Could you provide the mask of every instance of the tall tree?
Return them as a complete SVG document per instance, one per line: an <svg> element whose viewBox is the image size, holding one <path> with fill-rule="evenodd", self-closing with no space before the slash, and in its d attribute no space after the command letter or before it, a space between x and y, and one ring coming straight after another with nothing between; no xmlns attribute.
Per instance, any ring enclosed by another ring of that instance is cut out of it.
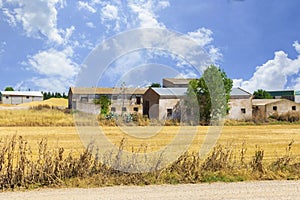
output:
<svg viewBox="0 0 300 200"><path fill-rule="evenodd" d="M257 91L254 91L253 96L254 94L254 99L271 99L273 98L270 93L269 93L266 91L262 89L258 89Z"/></svg>
<svg viewBox="0 0 300 200"><path fill-rule="evenodd" d="M203 122L208 123L212 120L217 120L225 116L229 109L228 103L233 83L231 79L227 77L226 72L217 67L211 64L204 72L201 78L197 80L192 80L189 84L188 95L192 94L196 94L198 103L200 116L199 119Z"/></svg>

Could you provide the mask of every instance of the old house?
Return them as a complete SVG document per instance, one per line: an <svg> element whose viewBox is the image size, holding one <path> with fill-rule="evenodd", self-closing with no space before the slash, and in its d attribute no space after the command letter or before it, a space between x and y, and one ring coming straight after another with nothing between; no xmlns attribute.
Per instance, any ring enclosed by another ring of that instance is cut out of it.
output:
<svg viewBox="0 0 300 200"><path fill-rule="evenodd" d="M267 118L275 113L280 114L287 113L285 112L292 111L300 111L300 104L294 102L286 99L254 99L252 100L253 108L253 117L260 117Z"/></svg>
<svg viewBox="0 0 300 200"><path fill-rule="evenodd" d="M143 99L144 97L143 108L143 114L155 119L161 120L169 118L174 118L176 113L174 111L175 107L177 106L181 99L182 99L186 96L187 88L149 88L145 93Z"/></svg>
<svg viewBox="0 0 300 200"><path fill-rule="evenodd" d="M101 96L106 96L111 102L110 111L118 114L127 113L131 113L136 112L142 114L143 96L147 88L81 88L71 87L68 94L69 96L68 104L69 109L73 109L89 113L100 114L100 105L95 104L94 99L100 99Z"/></svg>
<svg viewBox="0 0 300 200"><path fill-rule="evenodd" d="M239 120L248 120L252 119L252 94L246 91L241 88L237 87L238 88L232 88L230 95L229 105L230 109L227 117L228 119Z"/></svg>
<svg viewBox="0 0 300 200"><path fill-rule="evenodd" d="M39 101L43 101L43 96L42 92L36 91L1 91L0 94L0 102L3 104L10 104L15 105L19 104L32 102Z"/></svg>

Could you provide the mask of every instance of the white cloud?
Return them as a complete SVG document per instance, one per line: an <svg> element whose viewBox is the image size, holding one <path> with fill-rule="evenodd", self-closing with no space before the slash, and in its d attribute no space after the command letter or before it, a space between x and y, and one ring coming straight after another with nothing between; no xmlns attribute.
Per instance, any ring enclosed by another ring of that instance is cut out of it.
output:
<svg viewBox="0 0 300 200"><path fill-rule="evenodd" d="M102 13L102 19L103 21L108 20L114 20L118 19L118 8L115 6L108 4L107 5L103 7L101 11Z"/></svg>
<svg viewBox="0 0 300 200"><path fill-rule="evenodd" d="M32 37L39 38L41 35L46 37L49 41L54 42L60 44L64 44L64 39L62 35L65 31L57 28L57 16L58 10L57 12L56 6L63 8L65 4L66 4L64 0L51 0L45 1L35 0L25 1L11 0L6 2L9 7L13 7L9 10L7 9L3 11L8 18L9 24L12 26L16 26L16 23L21 23L24 30L25 30L27 37Z"/></svg>
<svg viewBox="0 0 300 200"><path fill-rule="evenodd" d="M96 13L96 9L91 6L88 2L79 1L77 5L79 10L86 10L92 13Z"/></svg>
<svg viewBox="0 0 300 200"><path fill-rule="evenodd" d="M48 50L44 51L40 51L40 52L32 56L29 56L27 65L29 66L29 69L32 69L38 73L42 75L51 76L56 76L60 77L69 78L74 77L78 72L78 68L77 64L72 61L73 51L70 47L68 47L62 51L58 51L52 48Z"/></svg>
<svg viewBox="0 0 300 200"><path fill-rule="evenodd" d="M188 32L187 35L193 39L200 45L204 47L205 46L211 43L213 40L212 36L213 32L210 30L206 28L202 27L203 28L200 28L193 32Z"/></svg>
<svg viewBox="0 0 300 200"><path fill-rule="evenodd" d="M293 46L298 53L300 54L300 43L299 45L298 41L295 41L293 44Z"/></svg>
<svg viewBox="0 0 300 200"><path fill-rule="evenodd" d="M297 78L291 82L295 85L287 85L289 78L294 75L298 76L300 69L300 55L295 59L290 59L287 54L283 51L278 51L274 53L274 58L268 61L262 65L257 67L255 72L252 77L248 80L236 79L234 82L235 86L240 86L252 92L258 89L273 90L283 89L288 88L299 88L300 84L300 79ZM296 41L293 45L296 51L299 53L299 45Z"/></svg>
<svg viewBox="0 0 300 200"><path fill-rule="evenodd" d="M96 26L92 23L94 22L88 22L87 21L86 26L90 28L95 28Z"/></svg>
<svg viewBox="0 0 300 200"><path fill-rule="evenodd" d="M66 47L64 50L60 51L52 48L44 51L41 51L34 55L28 57L28 61L22 64L26 65L28 70L32 70L39 74L39 77L35 77L28 81L33 84L40 89L46 91L65 91L70 85L74 84L74 80L76 76L79 72L80 68L77 64L72 61L72 58L74 53L71 47Z"/></svg>
<svg viewBox="0 0 300 200"><path fill-rule="evenodd" d="M157 18L158 18L155 12L157 10L166 8L166 6L169 6L169 3L166 1L163 2L165 3L159 4L159 1L153 0L145 0L143 1L131 0L128 2L128 6L134 14L136 14L138 20L137 21L138 26L144 28L156 28L165 27L165 25L164 24L159 22Z"/></svg>
<svg viewBox="0 0 300 200"><path fill-rule="evenodd" d="M2 8L3 4L2 0L0 0L0 8Z"/></svg>

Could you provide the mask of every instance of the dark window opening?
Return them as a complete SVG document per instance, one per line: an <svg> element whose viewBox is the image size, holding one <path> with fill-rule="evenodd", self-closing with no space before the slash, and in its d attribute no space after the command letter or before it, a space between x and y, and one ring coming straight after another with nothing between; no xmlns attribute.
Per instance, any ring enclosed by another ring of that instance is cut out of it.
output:
<svg viewBox="0 0 300 200"><path fill-rule="evenodd" d="M6 96L6 99L9 99L9 96Z"/></svg>
<svg viewBox="0 0 300 200"><path fill-rule="evenodd" d="M126 107L122 107L122 112L126 112L127 110L127 108Z"/></svg>
<svg viewBox="0 0 300 200"><path fill-rule="evenodd" d="M296 106L292 106L292 110L296 111L294 110L296 110Z"/></svg>
<svg viewBox="0 0 300 200"><path fill-rule="evenodd" d="M111 107L111 112L116 112L116 108L115 107Z"/></svg>
<svg viewBox="0 0 300 200"><path fill-rule="evenodd" d="M81 102L86 103L88 102L88 97L81 97Z"/></svg>
<svg viewBox="0 0 300 200"><path fill-rule="evenodd" d="M277 106L273 106L273 111L277 111Z"/></svg>
<svg viewBox="0 0 300 200"><path fill-rule="evenodd" d="M138 107L134 107L133 111L134 110L136 112L138 112L139 108L138 110Z"/></svg>
<svg viewBox="0 0 300 200"><path fill-rule="evenodd" d="M167 109L167 118L171 118L172 116L172 111L174 110L171 109Z"/></svg>
<svg viewBox="0 0 300 200"><path fill-rule="evenodd" d="M29 96L26 96L26 99L29 99Z"/></svg>
<svg viewBox="0 0 300 200"><path fill-rule="evenodd" d="M113 100L117 100L118 98L115 94L112 98Z"/></svg>
<svg viewBox="0 0 300 200"><path fill-rule="evenodd" d="M246 109L245 108L241 108L241 111L244 115L246 113Z"/></svg>
<svg viewBox="0 0 300 200"><path fill-rule="evenodd" d="M136 104L140 105L141 103L141 97L136 97Z"/></svg>

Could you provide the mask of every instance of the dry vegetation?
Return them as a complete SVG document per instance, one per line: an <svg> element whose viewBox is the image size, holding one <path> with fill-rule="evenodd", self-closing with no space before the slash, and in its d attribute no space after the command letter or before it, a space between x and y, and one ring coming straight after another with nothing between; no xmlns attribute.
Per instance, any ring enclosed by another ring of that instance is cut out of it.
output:
<svg viewBox="0 0 300 200"><path fill-rule="evenodd" d="M217 145L204 160L199 158L198 153L205 138L209 127L203 126L191 127L192 131L196 127L196 135L188 151L166 168L147 173L137 173L131 174L115 170L99 161L99 155L93 156L91 152L101 147L91 146L85 149L82 144L74 126L72 114L55 108L44 106L38 106L28 110L0 110L0 189L23 188L33 188L45 186L87 187L111 185L145 184L184 183L190 183L220 181L232 181L278 179L299 179L300 165L300 124L256 125L252 124L240 126L224 126ZM177 135L180 126L133 126L127 127L106 126L101 127L108 139L122 150L145 152L154 151L164 147ZM107 163L120 163L121 158L117 151L107 157ZM148 138L138 139L140 135L146 135L154 130L158 133ZM135 168L130 162L123 162L121 169ZM158 167L162 156L155 161ZM132 157L127 160L135 160L134 155Z"/></svg>

